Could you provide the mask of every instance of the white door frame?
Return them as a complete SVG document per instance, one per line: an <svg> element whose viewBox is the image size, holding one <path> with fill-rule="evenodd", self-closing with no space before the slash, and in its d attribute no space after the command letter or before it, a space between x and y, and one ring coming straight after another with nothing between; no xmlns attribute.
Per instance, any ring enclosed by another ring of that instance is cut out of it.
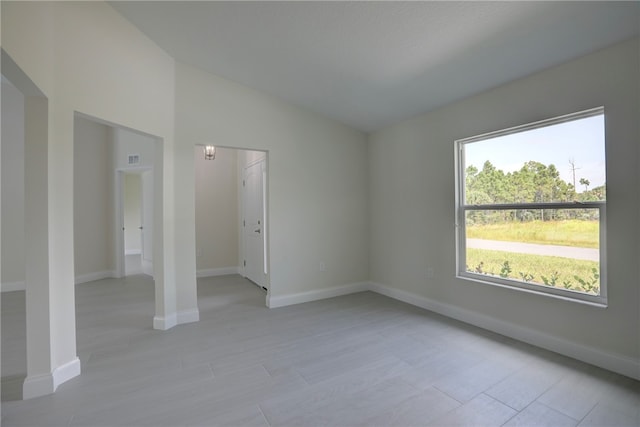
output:
<svg viewBox="0 0 640 427"><path fill-rule="evenodd" d="M115 210L114 231L115 235L114 256L116 267L116 278L121 278L126 276L125 267L125 250L124 227L124 175L127 173L135 173L141 175L146 172L153 171L152 167L139 166L141 167L116 168L115 173L115 181L114 190L115 194L114 201ZM141 204L143 203L144 197L144 186L141 181ZM149 208L154 212L154 205ZM153 227L148 231L153 233ZM145 206L140 209L144 210ZM155 191L155 186L152 191Z"/></svg>

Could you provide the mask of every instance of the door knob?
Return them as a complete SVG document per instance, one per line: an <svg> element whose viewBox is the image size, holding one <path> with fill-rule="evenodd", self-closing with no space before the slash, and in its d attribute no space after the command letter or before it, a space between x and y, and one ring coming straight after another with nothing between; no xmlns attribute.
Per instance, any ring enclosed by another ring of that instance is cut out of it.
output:
<svg viewBox="0 0 640 427"><path fill-rule="evenodd" d="M262 231L260 229L256 229L255 231L254 229L254 232L259 233Z"/></svg>

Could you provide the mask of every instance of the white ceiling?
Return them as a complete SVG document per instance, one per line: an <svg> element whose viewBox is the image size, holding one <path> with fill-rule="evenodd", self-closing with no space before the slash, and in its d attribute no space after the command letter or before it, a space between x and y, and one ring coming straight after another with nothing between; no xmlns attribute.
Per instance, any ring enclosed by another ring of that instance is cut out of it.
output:
<svg viewBox="0 0 640 427"><path fill-rule="evenodd" d="M113 1L111 5L177 60L273 95L343 122L359 130L372 131L607 46L640 33L640 2L305 2Z"/></svg>

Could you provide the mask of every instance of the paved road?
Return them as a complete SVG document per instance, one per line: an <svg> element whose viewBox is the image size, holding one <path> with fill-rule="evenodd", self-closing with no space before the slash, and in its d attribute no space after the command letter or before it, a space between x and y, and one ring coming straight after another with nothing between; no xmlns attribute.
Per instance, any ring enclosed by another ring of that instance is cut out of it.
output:
<svg viewBox="0 0 640 427"><path fill-rule="evenodd" d="M592 261L599 261L599 249L583 248L563 246L545 245L514 242L489 240L468 238L467 243L468 248L504 251L510 252L562 257Z"/></svg>

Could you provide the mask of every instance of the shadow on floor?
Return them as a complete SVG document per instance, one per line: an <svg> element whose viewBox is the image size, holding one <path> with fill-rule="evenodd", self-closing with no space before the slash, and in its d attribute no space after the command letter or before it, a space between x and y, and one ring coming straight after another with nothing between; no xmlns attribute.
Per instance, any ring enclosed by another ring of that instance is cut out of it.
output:
<svg viewBox="0 0 640 427"><path fill-rule="evenodd" d="M26 374L20 374L22 375L3 376L1 379L1 402L22 400L22 389Z"/></svg>

